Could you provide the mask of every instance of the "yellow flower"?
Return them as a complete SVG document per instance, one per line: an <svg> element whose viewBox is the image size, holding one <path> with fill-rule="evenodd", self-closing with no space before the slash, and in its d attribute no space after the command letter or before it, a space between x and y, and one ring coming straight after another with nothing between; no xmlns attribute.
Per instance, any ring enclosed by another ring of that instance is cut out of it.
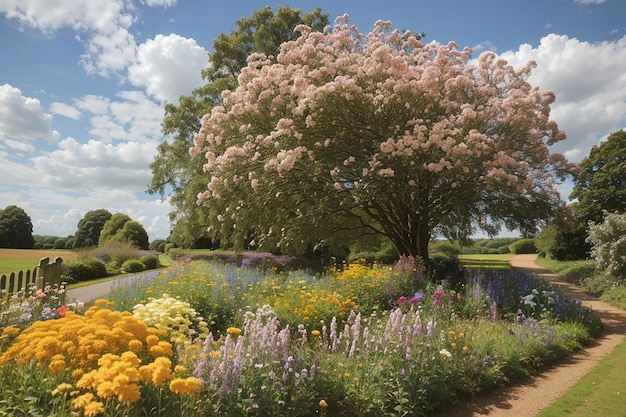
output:
<svg viewBox="0 0 626 417"><path fill-rule="evenodd" d="M312 336L320 336L320 331L318 330L314 330L311 332Z"/></svg>
<svg viewBox="0 0 626 417"><path fill-rule="evenodd" d="M84 407L84 413L85 417L93 417L97 415L105 412L104 404L101 402L91 402Z"/></svg>
<svg viewBox="0 0 626 417"><path fill-rule="evenodd" d="M239 328L234 327L231 327L227 328L226 332L231 335L236 336L237 336L241 333L241 329Z"/></svg>
<svg viewBox="0 0 626 417"><path fill-rule="evenodd" d="M20 331L19 329L12 326L9 326L5 327L0 338L1 339L3 339L16 336L18 335Z"/></svg>
<svg viewBox="0 0 626 417"><path fill-rule="evenodd" d="M329 407L328 406L327 402L323 399L319 401L319 406L323 408Z"/></svg>
<svg viewBox="0 0 626 417"><path fill-rule="evenodd" d="M209 357L212 358L218 359L221 358L221 352L216 350L209 352Z"/></svg>
<svg viewBox="0 0 626 417"><path fill-rule="evenodd" d="M169 386L171 391L178 394L198 394L201 388L201 383L200 379L193 377L189 377L185 379L178 378L171 381Z"/></svg>
<svg viewBox="0 0 626 417"><path fill-rule="evenodd" d="M129 350L135 353L139 353L143 348L143 344L140 340L134 339L128 343Z"/></svg>
<svg viewBox="0 0 626 417"><path fill-rule="evenodd" d="M187 371L185 367L181 365L176 365L175 368L175 373L179 374L184 373Z"/></svg>
<svg viewBox="0 0 626 417"><path fill-rule="evenodd" d="M52 396L58 395L59 393L63 393L69 391L73 389L73 387L71 384L67 383L62 383L58 385L51 393Z"/></svg>

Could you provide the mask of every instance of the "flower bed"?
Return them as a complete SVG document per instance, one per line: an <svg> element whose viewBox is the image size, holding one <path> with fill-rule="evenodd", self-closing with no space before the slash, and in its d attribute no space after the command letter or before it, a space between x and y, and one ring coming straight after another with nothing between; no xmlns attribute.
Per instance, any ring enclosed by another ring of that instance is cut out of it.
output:
<svg viewBox="0 0 626 417"><path fill-rule="evenodd" d="M452 290L427 284L416 261L404 259L394 266L347 265L316 277L302 272L286 273L200 262L177 264L153 281L115 290L107 300L101 300L83 314L71 310L24 326L6 325L0 337L1 414L34 411L42 415L69 416L251 416L349 416L428 415L491 388L528 377L563 358L591 339L598 326L595 317L578 303L566 301L543 281L508 271L468 277L464 286Z"/></svg>

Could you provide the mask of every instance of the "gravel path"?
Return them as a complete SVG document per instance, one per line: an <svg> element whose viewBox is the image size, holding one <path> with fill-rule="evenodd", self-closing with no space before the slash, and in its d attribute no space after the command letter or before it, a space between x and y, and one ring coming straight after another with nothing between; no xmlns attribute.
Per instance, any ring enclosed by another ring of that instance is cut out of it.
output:
<svg viewBox="0 0 626 417"><path fill-rule="evenodd" d="M583 304L593 309L601 318L605 326L605 331L592 345L577 353L566 363L559 365L532 379L525 385L497 389L488 394L445 413L445 416L464 417L488 416L493 417L532 417L551 404L573 386L618 345L626 336L626 312L601 301L585 292L580 288L564 281L562 277L552 273L536 264L536 255L516 255L511 258L510 262L513 267L535 274L548 280L556 287L561 288L569 298L582 300Z"/></svg>

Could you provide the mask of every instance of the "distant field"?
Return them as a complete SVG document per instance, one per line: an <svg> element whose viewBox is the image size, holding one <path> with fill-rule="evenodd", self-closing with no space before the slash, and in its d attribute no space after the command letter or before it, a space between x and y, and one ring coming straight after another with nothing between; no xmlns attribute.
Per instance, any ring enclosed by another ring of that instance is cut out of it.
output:
<svg viewBox="0 0 626 417"><path fill-rule="evenodd" d="M4 274L8 274L22 270L31 269L38 265L41 258L49 257L52 262L57 257L61 257L65 261L77 258L78 254L76 252L64 250L17 249L0 249L0 275Z"/></svg>

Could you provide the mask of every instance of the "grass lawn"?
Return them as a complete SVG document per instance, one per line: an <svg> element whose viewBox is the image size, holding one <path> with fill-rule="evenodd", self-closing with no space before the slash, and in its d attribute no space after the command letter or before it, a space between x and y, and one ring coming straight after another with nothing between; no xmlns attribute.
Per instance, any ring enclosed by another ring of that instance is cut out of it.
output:
<svg viewBox="0 0 626 417"><path fill-rule="evenodd" d="M17 272L28 269L32 269L38 265L41 258L49 257L52 262L57 257L61 257L64 262L74 259L78 256L77 252L65 250L22 249L10 249L2 248L0 251L0 275L5 274L9 274L13 272Z"/></svg>
<svg viewBox="0 0 626 417"><path fill-rule="evenodd" d="M624 398L626 394L626 340L618 345L614 351L606 357L588 374L579 381L574 387L569 390L551 406L541 412L538 417L554 417L567 416L574 417L617 416L624 415Z"/></svg>
<svg viewBox="0 0 626 417"><path fill-rule="evenodd" d="M459 256L459 260L464 267L469 268L496 269L506 270L510 269L509 259L514 255L511 254L464 254Z"/></svg>

